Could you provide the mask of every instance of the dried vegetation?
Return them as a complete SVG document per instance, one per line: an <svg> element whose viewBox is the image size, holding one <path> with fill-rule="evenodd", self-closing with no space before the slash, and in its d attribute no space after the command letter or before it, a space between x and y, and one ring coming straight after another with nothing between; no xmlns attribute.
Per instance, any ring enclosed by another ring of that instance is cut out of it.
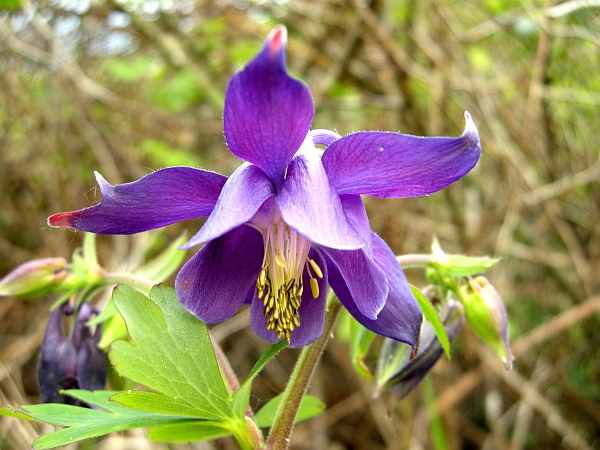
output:
<svg viewBox="0 0 600 450"><path fill-rule="evenodd" d="M112 183L129 181L165 165L190 164L229 174L237 164L224 145L221 122L222 100L228 77L253 54L274 22L286 23L290 37L288 62L292 72L310 84L318 107L314 127L335 128L342 134L363 129L383 129L419 134L461 134L463 111L469 110L480 130L484 152L480 165L461 182L429 198L388 201L366 199L373 227L397 253L427 252L435 234L448 252L501 256L503 260L489 277L506 301L516 362L513 372L506 372L471 333L464 329L453 348L453 360L439 362L429 382L405 399L389 417L385 398L371 399L372 386L353 372L344 342L333 339L311 389L329 407L322 416L296 428L292 448L421 449L433 448L472 449L600 448L600 299L597 273L600 269L600 162L598 158L600 93L600 10L581 1L552 2L505 0L398 0L361 0L219 1L191 0L128 2L22 0L20 9L0 14L0 276L33 257L68 256L82 240L79 233L48 229L44 222L50 213L84 207L99 199L91 171L98 170ZM0 300L0 396L2 404L15 405L39 401L35 377L37 354L51 298L38 301ZM244 315L213 328L240 374L246 374L265 346L247 329ZM147 236L102 238L100 256L106 267L138 265ZM253 394L256 405L282 390L297 353L289 350L268 366ZM23 421L1 418L0 448L25 449L41 430ZM95 448L167 448L149 443L139 431L98 441ZM172 448L234 448L230 441ZM163 241L181 231L175 225L164 232ZM416 285L422 281L419 272L407 274ZM198 223L184 225L196 231Z"/></svg>

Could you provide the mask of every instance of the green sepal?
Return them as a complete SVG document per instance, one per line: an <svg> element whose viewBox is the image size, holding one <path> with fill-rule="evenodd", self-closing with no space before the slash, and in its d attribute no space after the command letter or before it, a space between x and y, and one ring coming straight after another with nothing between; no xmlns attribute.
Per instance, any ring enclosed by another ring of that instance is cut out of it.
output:
<svg viewBox="0 0 600 450"><path fill-rule="evenodd" d="M463 255L453 255L447 254L442 250L437 238L434 238L432 245L432 253L434 257L428 266L433 267L438 273L441 279L448 277L465 277L481 273L487 271L499 262L502 258L480 257L475 257Z"/></svg>
<svg viewBox="0 0 600 450"><path fill-rule="evenodd" d="M450 349L450 344L446 330L439 315L431 303L423 293L416 287L411 285L412 292L420 306L423 312L424 317L430 322L443 349L449 360L451 358Z"/></svg>
<svg viewBox="0 0 600 450"><path fill-rule="evenodd" d="M478 274L487 271L499 262L502 258L494 258L485 256L481 257L475 257L463 255L450 255L444 254L430 263L442 276L457 277L463 277Z"/></svg>

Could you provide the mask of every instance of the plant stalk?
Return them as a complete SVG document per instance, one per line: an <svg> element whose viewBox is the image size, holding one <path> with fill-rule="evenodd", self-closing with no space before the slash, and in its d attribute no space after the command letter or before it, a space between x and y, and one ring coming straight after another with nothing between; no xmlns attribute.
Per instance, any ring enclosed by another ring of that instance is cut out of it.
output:
<svg viewBox="0 0 600 450"><path fill-rule="evenodd" d="M328 310L325 321L323 333L318 340L303 350L298 360L285 390L270 433L267 444L267 450L286 450L289 444L295 418L302 399L307 389L315 369L325 347L331 335L332 330L341 309L341 302L333 295L328 305Z"/></svg>
<svg viewBox="0 0 600 450"><path fill-rule="evenodd" d="M147 278L132 274L126 273L116 273L104 272L102 275L102 283L107 285L114 284L123 284L131 287L139 291L145 295L148 296L152 287L156 284Z"/></svg>

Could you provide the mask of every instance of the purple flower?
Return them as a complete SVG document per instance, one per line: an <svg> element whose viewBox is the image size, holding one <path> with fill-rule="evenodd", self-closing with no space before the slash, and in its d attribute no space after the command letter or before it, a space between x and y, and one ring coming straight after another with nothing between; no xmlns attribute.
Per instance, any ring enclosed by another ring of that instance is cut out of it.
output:
<svg viewBox="0 0 600 450"><path fill-rule="evenodd" d="M437 337L433 327L429 321L425 321L421 329L418 352L414 356L411 348L403 344L390 340L385 340L379 357L376 378L376 394L385 389L392 388L395 402L401 400L414 390L423 379L432 369L444 352L441 344ZM459 302L449 299L444 308L442 319L449 341L452 341L461 328L464 321L464 309Z"/></svg>
<svg viewBox="0 0 600 450"><path fill-rule="evenodd" d="M315 341L323 331L327 288L330 284L342 303L360 323L379 334L414 345L418 336L423 315L390 248L371 230L360 194L382 197L413 197L434 193L462 177L477 163L481 151L478 133L467 112L465 133L459 138L425 138L385 132L361 132L342 137L328 130L310 130L315 108L308 86L288 75L285 67L286 29L280 25L271 32L259 54L230 80L225 96L224 129L229 150L245 162L229 177L190 167L173 167L156 171L135 182L113 186L96 174L102 194L102 203L86 209L52 215L47 222L52 226L70 227L95 233L132 234L184 220L209 216L205 224L182 248L204 245L183 267L174 282L178 297L185 308L207 324L228 320L243 304L251 304L250 326L258 336L272 343L285 337L296 348ZM321 159L315 145L327 146Z"/></svg>
<svg viewBox="0 0 600 450"><path fill-rule="evenodd" d="M73 314L74 310L69 304L65 303L51 312L42 345L39 369L38 373L42 402L47 403L60 403L76 405L81 405L80 401L65 395L59 391L70 389L100 390L105 388L106 368L106 355L97 347L101 334L101 325L97 326L93 334L86 324L90 319L92 315L98 313L87 303L81 303L71 336L66 336L63 327L63 316Z"/></svg>

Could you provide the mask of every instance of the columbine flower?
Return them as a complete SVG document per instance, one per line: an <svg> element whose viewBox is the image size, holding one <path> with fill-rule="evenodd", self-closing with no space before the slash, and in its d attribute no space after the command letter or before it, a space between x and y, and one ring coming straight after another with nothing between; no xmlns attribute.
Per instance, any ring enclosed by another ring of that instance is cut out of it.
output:
<svg viewBox="0 0 600 450"><path fill-rule="evenodd" d="M390 340L385 341L379 358L376 376L376 396L381 391L388 388L393 390L393 402L397 402L405 397L416 388L421 381L431 370L442 355L444 351L430 322L426 320L421 329L419 348L415 357L411 348L403 344ZM459 302L449 299L444 308L442 319L449 341L452 341L462 326L464 319L464 311L462 306Z"/></svg>
<svg viewBox="0 0 600 450"><path fill-rule="evenodd" d="M465 133L459 138L424 138L384 132L361 132L342 137L328 130L310 130L315 108L308 86L288 75L285 67L286 29L280 25L272 31L258 55L230 81L225 96L224 131L229 150L245 162L228 178L209 171L177 166L156 171L135 182L113 186L96 174L102 195L101 203L90 208L50 216L48 224L98 233L132 234L184 220L209 216L205 224L182 248L206 245L186 263L177 276L175 286L180 302L193 314L208 324L225 321L245 303L251 303L250 324L255 334L272 343L285 337L292 346L304 346L316 340L323 331L327 287L329 283L342 303L360 323L379 334L414 345L423 315L391 250L370 228L360 193L380 197L410 197L431 194L459 179L476 164L481 150L477 130L467 113ZM326 145L321 159L315 145Z"/></svg>
<svg viewBox="0 0 600 450"><path fill-rule="evenodd" d="M106 368L106 355L97 347L101 334L101 325L97 326L93 335L87 324L92 314L98 313L86 303L82 303L79 308L77 318L70 336L65 335L63 324L63 316L73 314L74 310L69 304L65 303L51 312L42 345L39 369L39 380L42 399L43 403L62 403L76 405L82 404L79 400L61 394L61 390L73 389L100 390L105 388Z"/></svg>

